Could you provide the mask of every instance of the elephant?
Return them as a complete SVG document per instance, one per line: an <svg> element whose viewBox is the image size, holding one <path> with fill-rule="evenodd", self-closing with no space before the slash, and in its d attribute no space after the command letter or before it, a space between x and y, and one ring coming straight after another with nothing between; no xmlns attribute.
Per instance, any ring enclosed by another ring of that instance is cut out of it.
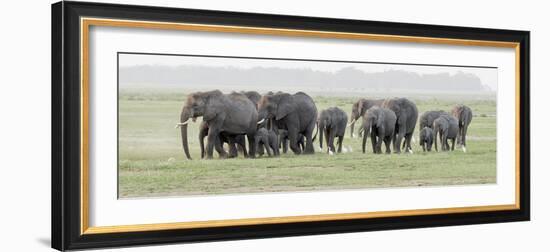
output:
<svg viewBox="0 0 550 252"><path fill-rule="evenodd" d="M419 119L419 128L422 129L425 127L432 128L433 126L433 121L438 118L443 114L450 115L450 114L442 110L438 110L436 111L427 111L422 114Z"/></svg>
<svg viewBox="0 0 550 252"><path fill-rule="evenodd" d="M433 125L433 129L435 133L434 140L435 138L435 150L439 152L437 143L438 141L438 135L441 142L443 152L444 151L448 151L449 149L454 150L455 145L455 141L457 137L459 129L458 123L457 119L451 116L447 115L442 115L434 121ZM449 148L448 140L451 139L452 143L452 148Z"/></svg>
<svg viewBox="0 0 550 252"><path fill-rule="evenodd" d="M213 149L216 148L219 153L223 153L223 149L220 144L216 144L216 140L222 132L229 136L244 135L248 138L249 148L249 158L255 158L255 147L254 142L257 129L257 122L258 114L255 106L245 95L236 93L228 94L224 94L218 90L204 92L197 92L189 94L180 114L180 121L177 125L181 130L181 136L183 148L187 159L191 159L189 152L187 129L188 123L191 121L195 122L198 117L202 116L204 121L208 126L206 158L211 159L213 155Z"/></svg>
<svg viewBox="0 0 550 252"><path fill-rule="evenodd" d="M419 141L422 148L425 153L426 151L430 152L433 144L434 138L434 133L432 128L426 126L421 129L420 133Z"/></svg>
<svg viewBox="0 0 550 252"><path fill-rule="evenodd" d="M287 153L289 145L288 143L289 143L288 131L283 129L280 129L278 130L279 134L279 145L281 149L282 147L283 153ZM297 143L299 148L303 151L305 150L305 139L304 135L300 133L299 135L298 133L298 141Z"/></svg>
<svg viewBox="0 0 550 252"><path fill-rule="evenodd" d="M277 135L273 130L269 130L265 128L261 128L257 130L255 142L256 146L256 149L260 157L264 154L264 149L265 149L269 157L273 154L275 156L279 156L278 140L278 136Z"/></svg>
<svg viewBox="0 0 550 252"><path fill-rule="evenodd" d="M418 110L415 103L406 98L390 98L385 100L382 105L383 108L387 108L391 110L395 113L397 119L395 129L395 135L393 139L394 151L396 153L401 153L401 144L404 137L405 145L405 151L412 153L411 141L418 118Z"/></svg>
<svg viewBox="0 0 550 252"><path fill-rule="evenodd" d="M351 120L350 125L349 123L350 129L351 138L355 137L354 127L355 123L365 112L365 111L373 106L381 106L384 100L385 99L362 99L364 98L360 99L352 105Z"/></svg>
<svg viewBox="0 0 550 252"><path fill-rule="evenodd" d="M323 134L327 135L326 136L327 151L331 156L336 150L334 145L334 141L337 136L338 140L338 148L337 152L340 153L342 152L342 144L345 133L348 118L345 112L339 108L335 107L331 107L321 111L318 117L317 121L318 131L320 136L319 141L319 146L322 151L323 144Z"/></svg>
<svg viewBox="0 0 550 252"><path fill-rule="evenodd" d="M458 140L458 144L462 146L463 151L466 152L466 136L469 124L471 123L473 115L472 114L472 110L467 106L463 105L459 104L461 105L455 105L451 111L451 113L458 121L459 125Z"/></svg>
<svg viewBox="0 0 550 252"><path fill-rule="evenodd" d="M244 157L247 157L246 140L243 135L238 135L232 136L224 132L223 131L220 135L221 142L219 144L227 143L229 146L229 155L221 148L222 152L217 153L222 157L227 157L231 158L236 157L238 152L242 152ZM199 132L199 141L201 152L201 158L204 158L205 154L204 143L204 139L208 134L208 126L204 120L200 127ZM244 95L256 105L261 96L258 92L254 91L242 91L239 93ZM232 92L231 95L239 95L235 92ZM260 126L265 126L264 124ZM215 149L220 149L219 147Z"/></svg>
<svg viewBox="0 0 550 252"><path fill-rule="evenodd" d="M303 134L306 138L306 145L303 154L313 154L314 150L312 140L312 135L316 124L317 116L317 108L312 98L303 92L299 92L293 95L286 93L276 93L272 95L264 95L258 103L258 124L261 124L263 121L273 119L273 123L280 129L287 129L291 150L296 154L301 154L302 150L298 146L298 138L299 134Z"/></svg>
<svg viewBox="0 0 550 252"><path fill-rule="evenodd" d="M222 146L215 148L218 152L221 158L230 157L228 158L238 157L238 151L242 153L244 157L248 157L246 146L246 140L244 135L235 135L233 136L222 132L216 140L216 144ZM208 125L204 120L199 127L199 142L201 153L201 159L205 157L204 139L208 134ZM223 143L227 143L229 147L229 155L223 148Z"/></svg>
<svg viewBox="0 0 550 252"><path fill-rule="evenodd" d="M382 153L381 149L382 141L384 141L386 148L386 153L391 153L390 147L393 139L396 135L394 133L397 119L396 115L391 109L384 108L377 106L373 106L367 110L363 116L363 122L362 126L363 130L363 135L362 150L364 154L366 151L366 144L368 135L370 134L372 143L373 153L380 154Z"/></svg>

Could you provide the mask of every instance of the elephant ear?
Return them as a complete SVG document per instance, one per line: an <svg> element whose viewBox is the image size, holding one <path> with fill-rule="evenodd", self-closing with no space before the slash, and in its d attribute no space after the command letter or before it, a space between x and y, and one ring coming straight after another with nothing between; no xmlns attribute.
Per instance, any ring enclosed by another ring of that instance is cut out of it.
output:
<svg viewBox="0 0 550 252"><path fill-rule="evenodd" d="M275 120L279 120L285 117L294 110L291 95L287 94L282 94L279 100L277 107L276 116Z"/></svg>
<svg viewBox="0 0 550 252"><path fill-rule="evenodd" d="M458 104L455 108L455 112L454 110L455 114L454 112L455 117L460 118L462 116L463 112L463 106L459 105Z"/></svg>
<svg viewBox="0 0 550 252"><path fill-rule="evenodd" d="M357 110L359 114L359 116L363 116L366 111L366 105L365 107L366 100L360 100L358 103Z"/></svg>

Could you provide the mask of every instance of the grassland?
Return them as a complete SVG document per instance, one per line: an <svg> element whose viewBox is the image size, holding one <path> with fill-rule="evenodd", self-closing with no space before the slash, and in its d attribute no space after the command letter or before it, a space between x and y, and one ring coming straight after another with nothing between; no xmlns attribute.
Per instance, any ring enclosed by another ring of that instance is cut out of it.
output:
<svg viewBox="0 0 550 252"><path fill-rule="evenodd" d="M200 160L197 130L199 123L191 124L189 128L189 144L193 160L186 160L182 150L179 130L174 129L186 94L177 92L157 90L129 90L121 89L119 97L119 198L140 197L269 192L350 189L359 188L458 185L496 183L496 102L492 99L482 99L470 97L437 99L413 98L420 111L440 109L449 110L454 103L465 103L473 109L474 118L469 130L468 152L457 151L442 153L423 153L420 146L413 145L414 154L373 155L370 151L370 140L368 145L369 153L363 154L360 148L360 138L350 139L348 131L344 140L344 146L351 147L353 151L332 156L318 152L313 155L296 155L288 153L276 158L258 158L253 160L241 158L221 160ZM349 113L352 104L359 97L341 97L313 96L319 110L336 105ZM316 150L319 142L315 142Z"/></svg>

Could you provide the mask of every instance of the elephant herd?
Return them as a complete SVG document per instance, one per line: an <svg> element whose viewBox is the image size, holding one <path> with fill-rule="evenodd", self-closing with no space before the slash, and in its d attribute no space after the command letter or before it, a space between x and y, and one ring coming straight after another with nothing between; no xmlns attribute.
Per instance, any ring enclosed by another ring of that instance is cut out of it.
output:
<svg viewBox="0 0 550 252"><path fill-rule="evenodd" d="M314 154L313 143L319 133L319 147L322 151L324 139L329 154L341 151L346 128L351 126L351 137L354 138L354 125L361 117L362 123L359 131L362 135L362 149L365 154L367 138L371 137L373 153L382 153L382 141L385 145L385 153L391 153L391 147L396 154L403 150L412 153L411 143L418 118L418 110L414 102L406 98L370 99L361 99L353 104L349 125L347 113L337 107L328 108L319 112L312 98L304 92L292 94L281 92L271 92L261 95L256 91L224 93L218 90L204 92L197 92L189 94L181 111L180 121L175 127L180 128L183 148L187 159L191 159L188 141L188 125L190 121L195 122L198 117L202 117L202 122L199 128L199 141L201 152L201 158L211 159L215 149L221 158L237 157L241 152L244 157L254 158L265 154L279 156L281 147L285 153L289 147L296 154ZM465 152L467 128L472 119L472 112L469 107L462 105L455 105L450 113L443 111L428 111L422 114L419 119L420 133L420 144L424 151L430 151L433 143L438 152L437 140L439 135L442 151L454 150L456 139ZM449 147L448 140L452 141L452 147ZM228 153L223 145L228 144Z"/></svg>

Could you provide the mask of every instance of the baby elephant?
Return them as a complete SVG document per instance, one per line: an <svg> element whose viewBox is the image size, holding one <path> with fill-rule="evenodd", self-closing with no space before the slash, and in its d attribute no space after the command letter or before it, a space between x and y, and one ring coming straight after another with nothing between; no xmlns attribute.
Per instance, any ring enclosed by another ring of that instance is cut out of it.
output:
<svg viewBox="0 0 550 252"><path fill-rule="evenodd" d="M391 153L390 146L395 134L394 133L397 118L394 112L390 109L374 106L367 110L363 116L363 136L362 149L364 154L366 151L366 143L368 135L370 134L372 143L373 152L378 154L382 153L381 149L382 141L384 141L386 148L386 153Z"/></svg>
<svg viewBox="0 0 550 252"><path fill-rule="evenodd" d="M438 151L437 141L438 135L441 142L442 148L443 151L447 151L450 149L454 151L455 143L456 139L458 135L459 126L458 124L458 120L452 116L446 115L442 115L433 122L433 127L435 134L435 150ZM452 139L452 148L449 148L448 139Z"/></svg>
<svg viewBox="0 0 550 252"><path fill-rule="evenodd" d="M326 135L327 152L332 155L336 151L334 143L335 138L338 137L338 148L337 152L340 153L342 152L342 144L345 133L348 118L345 112L339 108L335 107L331 107L322 111L321 111L317 120L317 124L320 135L319 146L321 150L323 147L323 135Z"/></svg>
<svg viewBox="0 0 550 252"><path fill-rule="evenodd" d="M428 151L429 153L431 150L434 138L434 134L433 130L429 127L425 126L420 132L420 145L421 145L424 152Z"/></svg>
<svg viewBox="0 0 550 252"><path fill-rule="evenodd" d="M268 130L265 128L260 128L257 132L255 137L255 141L256 149L260 157L264 154L264 147L269 157L270 156L272 155L279 156L278 139L277 134L272 130Z"/></svg>

